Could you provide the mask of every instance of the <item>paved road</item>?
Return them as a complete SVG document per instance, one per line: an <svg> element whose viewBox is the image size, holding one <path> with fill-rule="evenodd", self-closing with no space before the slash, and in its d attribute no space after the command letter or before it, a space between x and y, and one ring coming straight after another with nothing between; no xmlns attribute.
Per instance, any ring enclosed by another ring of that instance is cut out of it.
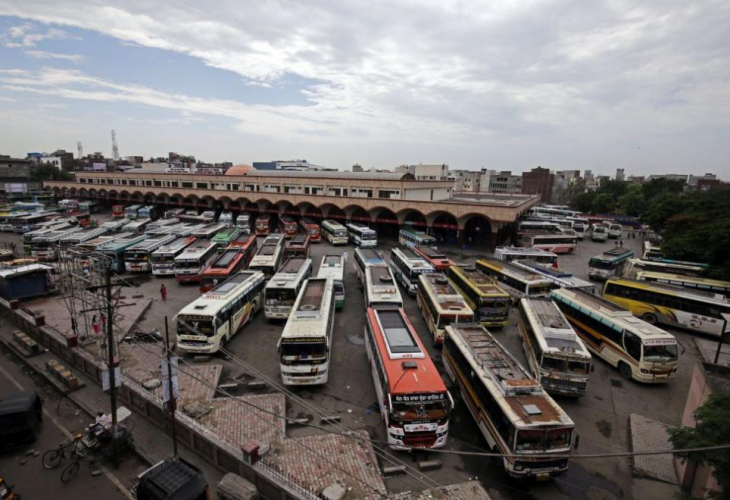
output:
<svg viewBox="0 0 730 500"><path fill-rule="evenodd" d="M79 432L89 423L86 414L76 409L66 400L59 405L62 398L56 393L38 386L33 378L2 348L0 357L0 399L15 391L36 388L44 399L44 420L39 438L31 445L5 452L0 454L0 475L10 484L15 486L15 491L22 496L24 500L31 500L47 498L55 500L124 500L132 498L122 483L129 484L138 471L139 464L134 460L127 464L123 463L119 470L108 471L97 477L92 477L88 466L84 464L75 479L66 484L60 482L61 467L55 470L47 470L43 468L40 457L25 457L28 450L38 450L42 452L53 447L66 438L66 431ZM28 462L23 466L20 461L27 458Z"/></svg>

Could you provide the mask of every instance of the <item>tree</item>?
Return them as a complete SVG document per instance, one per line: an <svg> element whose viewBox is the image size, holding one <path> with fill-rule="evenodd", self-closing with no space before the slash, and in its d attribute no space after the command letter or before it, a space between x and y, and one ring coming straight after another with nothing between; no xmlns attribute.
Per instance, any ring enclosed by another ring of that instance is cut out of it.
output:
<svg viewBox="0 0 730 500"><path fill-rule="evenodd" d="M674 449L683 449L709 447L724 444L730 444L730 392L723 391L711 394L707 400L695 411L696 427L677 426L669 429L670 439ZM680 453L676 456L695 462L709 465L714 468L713 474L722 488L722 492L711 492L710 494L713 498L726 499L730 500L730 486L730 450L719 450L715 451L702 451L687 453Z"/></svg>
<svg viewBox="0 0 730 500"><path fill-rule="evenodd" d="M632 185L625 194L618 198L618 209L620 213L631 216L638 217L644 214L647 208L647 202L641 185Z"/></svg>
<svg viewBox="0 0 730 500"><path fill-rule="evenodd" d="M588 213L591 211L593 202L596 196L596 191L587 191L582 193L581 193L574 196L570 205L573 208L583 213Z"/></svg>
<svg viewBox="0 0 730 500"><path fill-rule="evenodd" d="M614 212L616 207L616 199L613 195L606 192L601 193L596 195L592 203L592 209L593 213L598 214L609 214Z"/></svg>
<svg viewBox="0 0 730 500"><path fill-rule="evenodd" d="M665 223L671 218L685 212L688 207L687 200L675 193L666 191L658 194L651 199L646 213L645 220L652 228L659 231L663 228Z"/></svg>
<svg viewBox="0 0 730 500"><path fill-rule="evenodd" d="M56 181L59 180L73 180L74 176L69 172L63 171L52 164L48 163L42 163L32 168L31 173L30 180L34 182L40 182L52 180Z"/></svg>

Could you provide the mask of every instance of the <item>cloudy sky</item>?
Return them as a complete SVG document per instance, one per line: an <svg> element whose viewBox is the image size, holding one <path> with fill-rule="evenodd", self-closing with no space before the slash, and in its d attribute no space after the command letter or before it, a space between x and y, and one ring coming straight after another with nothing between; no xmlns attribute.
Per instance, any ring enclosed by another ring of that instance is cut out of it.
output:
<svg viewBox="0 0 730 500"><path fill-rule="evenodd" d="M608 174L623 166L629 174L716 172L730 181L730 2L725 0L579 1L494 0L489 2L405 1L365 2L334 0L306 4L287 1L164 2L115 0L0 0L0 153L24 156L28 151L74 150L81 140L85 151L111 153L110 129L116 129L121 155L161 156L173 150L210 161L249 162L274 159L305 158L313 163L348 169L354 163L385 168L405 163L448 163L452 168L525 170L540 164L553 169L587 169Z"/></svg>

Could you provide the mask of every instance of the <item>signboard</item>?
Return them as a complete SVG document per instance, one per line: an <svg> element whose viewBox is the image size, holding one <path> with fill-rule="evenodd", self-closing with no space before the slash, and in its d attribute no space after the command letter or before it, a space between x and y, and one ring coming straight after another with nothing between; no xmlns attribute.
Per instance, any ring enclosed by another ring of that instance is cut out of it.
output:
<svg viewBox="0 0 730 500"><path fill-rule="evenodd" d="M107 169L107 165L104 163L93 163L92 166L93 171L104 171L104 173Z"/></svg>
<svg viewBox="0 0 730 500"><path fill-rule="evenodd" d="M7 193L23 193L27 192L27 184L25 183L6 183L5 185L5 189Z"/></svg>
<svg viewBox="0 0 730 500"><path fill-rule="evenodd" d="M446 399L446 393L435 393L433 394L412 394L396 395L391 399L395 402L409 404L418 404L437 401L442 401Z"/></svg>
<svg viewBox="0 0 730 500"><path fill-rule="evenodd" d="M110 388L110 377L109 370L102 371L102 385L103 391L108 391ZM119 366L114 367L115 387L120 388L122 384L121 370Z"/></svg>

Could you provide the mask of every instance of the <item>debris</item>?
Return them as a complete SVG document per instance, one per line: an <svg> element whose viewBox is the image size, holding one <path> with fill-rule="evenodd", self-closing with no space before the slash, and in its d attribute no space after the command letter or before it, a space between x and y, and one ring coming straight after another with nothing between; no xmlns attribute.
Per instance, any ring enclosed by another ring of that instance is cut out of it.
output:
<svg viewBox="0 0 730 500"><path fill-rule="evenodd" d="M196 363L202 363L206 362L210 360L210 356L206 355L197 355L193 357L193 362Z"/></svg>
<svg viewBox="0 0 730 500"><path fill-rule="evenodd" d="M197 419L205 415L211 411L211 409L209 406L199 403L191 403L183 407L183 412L187 415L192 418Z"/></svg>
<svg viewBox="0 0 730 500"><path fill-rule="evenodd" d="M25 465L28 461L29 459L27 458L25 458L20 461L20 465Z"/></svg>
<svg viewBox="0 0 730 500"><path fill-rule="evenodd" d="M427 460L418 462L419 470L424 471L440 469L442 464L440 460Z"/></svg>
<svg viewBox="0 0 730 500"><path fill-rule="evenodd" d="M32 449L28 451L24 454L27 456L29 456L34 455L34 454L36 450Z"/></svg>
<svg viewBox="0 0 730 500"><path fill-rule="evenodd" d="M320 424L329 424L338 423L342 420L340 416L327 416L329 417L324 417L320 420Z"/></svg>
<svg viewBox="0 0 730 500"><path fill-rule="evenodd" d="M330 485L323 489L321 493L321 497L327 500L342 500L347 492L347 490L341 485L335 483Z"/></svg>
<svg viewBox="0 0 730 500"><path fill-rule="evenodd" d="M404 474L406 473L406 468L405 464L400 466L394 466L384 467L382 471L383 475L387 477Z"/></svg>
<svg viewBox="0 0 730 500"><path fill-rule="evenodd" d="M91 472L91 475L94 477L100 476L102 473L102 471L98 469L96 469Z"/></svg>
<svg viewBox="0 0 730 500"><path fill-rule="evenodd" d="M148 390L152 390L157 388L161 386L161 380L157 378L153 378L155 379L150 379L146 381L142 384L144 388Z"/></svg>

